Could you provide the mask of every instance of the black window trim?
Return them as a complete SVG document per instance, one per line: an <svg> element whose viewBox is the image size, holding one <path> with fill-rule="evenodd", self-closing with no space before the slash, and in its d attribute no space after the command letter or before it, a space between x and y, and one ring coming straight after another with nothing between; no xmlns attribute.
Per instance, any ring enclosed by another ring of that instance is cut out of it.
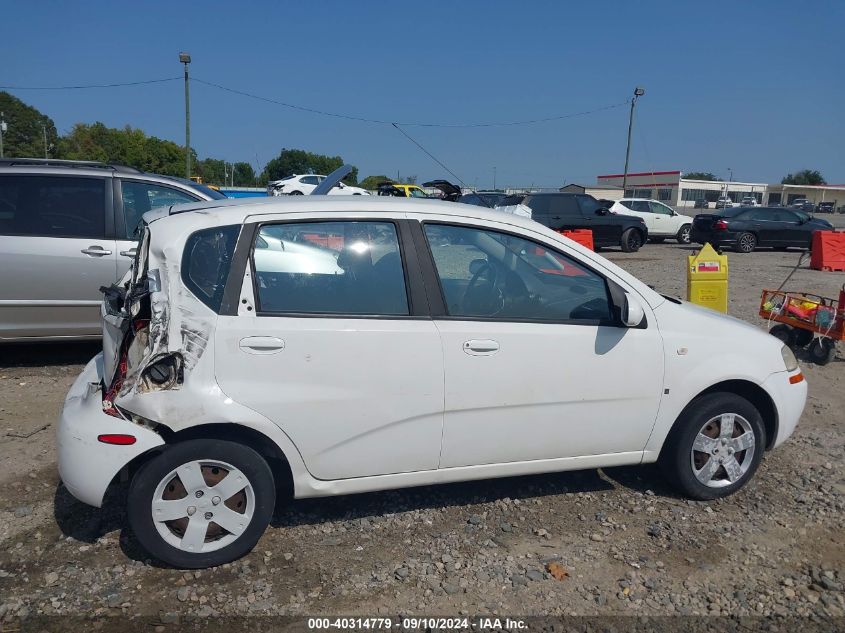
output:
<svg viewBox="0 0 845 633"><path fill-rule="evenodd" d="M376 320L431 320L431 315L424 285L419 273L418 256L408 226L408 220L373 215L360 217L335 217L329 216L285 219L255 222L249 246L248 256L244 261L239 280L228 279L227 286L237 284L238 295L247 263L250 267L251 279L256 316L263 317L288 318L367 319ZM302 312L287 312L262 310L260 306L260 297L257 286L257 277L254 259L254 242L262 227L267 225L319 223L339 223L342 222L371 222L393 224L396 231L408 305L408 315L381 314ZM231 304L226 306L230 315L237 315L237 302L234 302L234 312ZM240 243L236 247L237 254Z"/></svg>
<svg viewBox="0 0 845 633"><path fill-rule="evenodd" d="M93 240L115 240L115 228L113 215L110 211L113 207L114 201L113 192L108 180L113 178L111 174L67 174L36 172L1 172L0 177L21 177L28 178L35 177L50 178L89 179L104 181L104 199L103 236L98 237L54 234L49 235L39 234L0 234L0 236L28 238L30 237L41 238Z"/></svg>
<svg viewBox="0 0 845 633"><path fill-rule="evenodd" d="M423 220L418 222L431 272L424 275L427 285L427 290L430 297L434 292L438 296L440 309L431 313L434 320L504 323L523 323L553 325L574 325L627 328L622 322L615 305L615 296L611 291L612 284L625 292L619 284L580 259L576 259L562 251L562 249L538 239L515 232L474 222L468 223L458 221L430 220ZM608 300L613 316L609 321L598 319L585 320L573 319L561 319L557 320L520 318L507 318L476 316L457 316L448 314L444 292L434 259L430 243L425 232L425 225L433 225L454 226L489 231L535 242L597 275L604 281ZM647 327L647 319L643 319L641 329Z"/></svg>

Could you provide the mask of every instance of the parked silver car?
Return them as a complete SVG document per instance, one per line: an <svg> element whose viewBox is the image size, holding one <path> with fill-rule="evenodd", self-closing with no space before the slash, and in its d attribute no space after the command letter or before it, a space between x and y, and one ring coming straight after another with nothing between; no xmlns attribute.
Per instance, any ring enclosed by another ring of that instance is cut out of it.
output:
<svg viewBox="0 0 845 633"><path fill-rule="evenodd" d="M135 254L135 229L144 213L152 208L182 203L225 198L217 191L193 181L148 173L129 167L94 162L0 158L0 342L99 337L101 333L100 313L101 286L109 286L125 274Z"/></svg>

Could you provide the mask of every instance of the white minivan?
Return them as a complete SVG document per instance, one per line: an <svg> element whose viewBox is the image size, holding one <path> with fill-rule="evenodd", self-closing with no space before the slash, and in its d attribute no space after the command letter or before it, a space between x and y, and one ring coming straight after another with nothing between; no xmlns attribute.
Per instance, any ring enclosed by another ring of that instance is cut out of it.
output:
<svg viewBox="0 0 845 633"><path fill-rule="evenodd" d="M140 544L155 558L181 568L219 565L248 553L268 525L281 487L302 498L537 473L659 462L668 479L684 496L710 500L735 492L752 478L764 454L791 435L804 408L808 388L792 352L774 337L744 322L658 294L613 263L530 219L469 205L389 197L303 196L177 206L148 213L131 274L104 293L104 351L90 362L68 392L58 429L59 472L68 491L87 504L100 507L109 484L123 473L132 479L126 500L128 521Z"/></svg>
<svg viewBox="0 0 845 633"><path fill-rule="evenodd" d="M666 204L655 200L632 198L624 198L615 202L610 209L611 213L630 215L642 218L648 230L649 242L661 242L667 238L674 239L683 244L689 244L692 218L678 213Z"/></svg>

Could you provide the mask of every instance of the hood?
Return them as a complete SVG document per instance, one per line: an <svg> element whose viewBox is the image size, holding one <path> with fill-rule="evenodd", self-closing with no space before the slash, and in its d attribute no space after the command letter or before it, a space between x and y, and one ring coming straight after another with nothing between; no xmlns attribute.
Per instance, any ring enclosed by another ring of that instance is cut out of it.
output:
<svg viewBox="0 0 845 633"><path fill-rule="evenodd" d="M312 191L310 195L327 195L336 185L354 169L351 165L343 165L334 171L323 179L317 187Z"/></svg>
<svg viewBox="0 0 845 633"><path fill-rule="evenodd" d="M434 180L422 184L423 187L431 187L439 189L444 195L444 200L455 202L461 195L461 189L457 186L445 180Z"/></svg>

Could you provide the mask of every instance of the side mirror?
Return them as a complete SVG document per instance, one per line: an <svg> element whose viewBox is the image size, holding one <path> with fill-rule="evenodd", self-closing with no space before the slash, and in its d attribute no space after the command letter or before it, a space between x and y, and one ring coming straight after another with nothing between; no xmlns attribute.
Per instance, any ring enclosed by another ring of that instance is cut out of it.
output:
<svg viewBox="0 0 845 633"><path fill-rule="evenodd" d="M595 214L600 215L606 215L609 213L609 209L602 207L597 209L596 210Z"/></svg>
<svg viewBox="0 0 845 633"><path fill-rule="evenodd" d="M645 313L641 303L629 294L625 293L621 314L622 321L624 326L631 328L639 326L645 317Z"/></svg>

